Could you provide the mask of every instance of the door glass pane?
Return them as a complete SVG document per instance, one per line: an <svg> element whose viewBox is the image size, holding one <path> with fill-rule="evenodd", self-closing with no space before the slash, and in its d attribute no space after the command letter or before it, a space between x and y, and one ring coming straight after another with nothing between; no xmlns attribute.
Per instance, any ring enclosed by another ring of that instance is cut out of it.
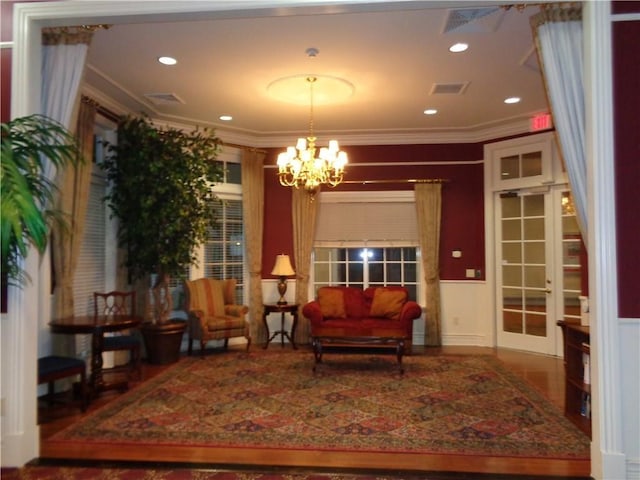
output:
<svg viewBox="0 0 640 480"><path fill-rule="evenodd" d="M513 219L511 220L502 220L502 230L503 240L521 240L521 219Z"/></svg>
<svg viewBox="0 0 640 480"><path fill-rule="evenodd" d="M546 304L546 292L542 290L527 289L524 291L525 303L524 309L530 312L546 312L547 309Z"/></svg>
<svg viewBox="0 0 640 480"><path fill-rule="evenodd" d="M546 266L524 266L525 287L541 288L545 288L545 276Z"/></svg>
<svg viewBox="0 0 640 480"><path fill-rule="evenodd" d="M523 220L524 224L524 238L528 240L545 240L544 218L526 218Z"/></svg>
<svg viewBox="0 0 640 480"><path fill-rule="evenodd" d="M522 263L521 243L503 243L502 248L503 258L503 262L514 264L515 263Z"/></svg>
<svg viewBox="0 0 640 480"><path fill-rule="evenodd" d="M519 169L519 156L515 155L516 156L501 157L501 177L503 180L516 178L520 178Z"/></svg>
<svg viewBox="0 0 640 480"><path fill-rule="evenodd" d="M502 267L503 279L503 283L505 286L518 287L522 286L522 266L517 266L506 265Z"/></svg>
<svg viewBox="0 0 640 480"><path fill-rule="evenodd" d="M565 317L570 316L578 317L581 315L580 310L580 303L578 298L574 292L564 291L564 313Z"/></svg>
<svg viewBox="0 0 640 480"><path fill-rule="evenodd" d="M576 217L574 216L568 217L570 216L566 216L562 218L563 228L563 234L567 235L568 234L574 234L578 235L580 232Z"/></svg>
<svg viewBox="0 0 640 480"><path fill-rule="evenodd" d="M572 319L579 322L580 316L580 302L579 298L582 288L582 269L581 262L585 259L582 251L583 245L575 213L575 209L571 195L569 191L564 191L561 197L562 229L563 278L562 293L562 297L564 302L563 309L565 318Z"/></svg>
<svg viewBox="0 0 640 480"><path fill-rule="evenodd" d="M527 217L538 216L544 216L544 195L531 195L523 197L523 216Z"/></svg>
<svg viewBox="0 0 640 480"><path fill-rule="evenodd" d="M523 307L522 292L520 289L504 288L502 289L503 295L503 307L506 309L514 309L521 310Z"/></svg>
<svg viewBox="0 0 640 480"><path fill-rule="evenodd" d="M507 332L514 333L523 333L523 312L519 311L508 311L506 309L503 313L503 330Z"/></svg>
<svg viewBox="0 0 640 480"><path fill-rule="evenodd" d="M502 218L520 218L521 214L521 201L520 197L513 195L515 196L505 196L501 197L502 214Z"/></svg>
<svg viewBox="0 0 640 480"><path fill-rule="evenodd" d="M538 151L539 152L535 152L527 153L522 155L522 177L528 177L533 176L542 175L542 152Z"/></svg>
<svg viewBox="0 0 640 480"><path fill-rule="evenodd" d="M524 244L524 253L525 263L534 264L545 264L545 242L528 242Z"/></svg>
<svg viewBox="0 0 640 480"><path fill-rule="evenodd" d="M563 241L563 263L565 267L570 266L580 266L581 240L574 240L570 239Z"/></svg>
<svg viewBox="0 0 640 480"><path fill-rule="evenodd" d="M542 314L531 313L527 312L525 315L525 333L529 335L544 337L546 336L546 315Z"/></svg>

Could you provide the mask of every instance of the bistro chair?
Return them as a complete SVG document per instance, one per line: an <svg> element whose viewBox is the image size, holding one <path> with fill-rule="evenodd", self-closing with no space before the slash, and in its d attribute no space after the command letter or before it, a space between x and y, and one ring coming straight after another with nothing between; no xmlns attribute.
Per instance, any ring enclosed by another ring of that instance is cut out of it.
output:
<svg viewBox="0 0 640 480"><path fill-rule="evenodd" d="M86 411L88 400L86 377L86 365L84 360L77 358L52 355L38 358L38 384L48 383L47 401L50 406L53 402L54 392L54 382L58 380L78 375L80 378L79 387L81 399L81 408L82 412Z"/></svg>
<svg viewBox="0 0 640 480"><path fill-rule="evenodd" d="M103 337L103 352L114 351L129 351L129 360L127 364L123 365L118 365L111 368L104 369L104 373L123 371L127 371L127 378L134 374L137 379L141 379L141 339L136 330L128 333L115 333L111 335ZM135 316L136 310L136 291L113 291L105 293L94 292L94 316L105 316L128 315Z"/></svg>

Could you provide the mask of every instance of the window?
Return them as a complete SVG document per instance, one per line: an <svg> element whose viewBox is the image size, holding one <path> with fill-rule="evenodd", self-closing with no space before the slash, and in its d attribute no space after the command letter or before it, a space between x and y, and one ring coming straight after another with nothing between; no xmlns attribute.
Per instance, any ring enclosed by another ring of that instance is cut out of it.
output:
<svg viewBox="0 0 640 480"><path fill-rule="evenodd" d="M552 168L552 152L549 141L541 140L493 151L493 185L495 190L502 190L512 188L521 188L538 186L552 180L553 175Z"/></svg>
<svg viewBox="0 0 640 480"><path fill-rule="evenodd" d="M318 247L314 249L313 268L314 289L329 285L337 285L361 288L390 285L403 285L408 289L410 298L417 299L418 287L418 270L417 247L361 247L337 248Z"/></svg>
<svg viewBox="0 0 640 480"><path fill-rule="evenodd" d="M224 174L223 182L214 186L213 190L218 198L212 202L216 217L216 223L208 232L208 237L198 253L199 260L197 265L190 268L189 278L207 278L224 279L233 278L237 280L236 289L236 300L237 304L243 304L243 293L245 285L244 244L244 238L241 184L241 152L236 149L222 151L216 161L221 164Z"/></svg>

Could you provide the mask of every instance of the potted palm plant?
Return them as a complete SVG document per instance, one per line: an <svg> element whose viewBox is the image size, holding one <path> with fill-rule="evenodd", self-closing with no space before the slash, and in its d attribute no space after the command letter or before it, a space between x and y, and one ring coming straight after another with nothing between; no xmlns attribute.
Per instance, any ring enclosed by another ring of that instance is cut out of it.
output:
<svg viewBox="0 0 640 480"><path fill-rule="evenodd" d="M153 363L169 363L179 358L180 345L185 326L184 321L170 320L171 300L168 277L182 277L188 266L196 262L195 247L205 241L208 229L215 226L215 198L210 187L222 179L222 169L216 160L221 142L210 128L185 131L170 127L159 128L147 117L126 116L118 124L118 143L107 145L107 157L102 166L112 187L105 199L113 214L119 220L118 235L119 243L126 251L125 265L133 281L143 279L139 284L148 286L151 275L157 278L153 287L150 302L152 306L150 317L142 326L148 360ZM150 299L145 286L137 288L145 288L145 294L137 297Z"/></svg>
<svg viewBox="0 0 640 480"><path fill-rule="evenodd" d="M31 244L41 253L45 251L50 228L55 221L65 226L64 214L58 209L54 208L54 197L58 187L46 175L46 158L59 170L82 161L76 139L63 125L44 115L36 114L17 118L1 125L1 131L1 261L3 292L8 284L22 286L28 279L22 268L21 258L26 256Z"/></svg>

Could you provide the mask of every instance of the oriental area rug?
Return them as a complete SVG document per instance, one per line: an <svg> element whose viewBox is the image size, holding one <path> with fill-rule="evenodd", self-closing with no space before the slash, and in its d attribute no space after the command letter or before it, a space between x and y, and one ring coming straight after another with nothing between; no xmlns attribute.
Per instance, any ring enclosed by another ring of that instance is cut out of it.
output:
<svg viewBox="0 0 640 480"><path fill-rule="evenodd" d="M404 358L405 374L400 374L393 355L331 353L324 356L322 364L313 372L313 356L310 352L254 350L248 353L235 351L183 358L180 362L49 438L46 443L59 445L82 444L107 449L113 444L222 447L229 449L251 448L271 450L276 454L281 449L339 452L352 452L529 457L544 459L589 459L589 439L563 416L561 411L530 385L507 369L493 356L437 355L412 355Z"/></svg>

